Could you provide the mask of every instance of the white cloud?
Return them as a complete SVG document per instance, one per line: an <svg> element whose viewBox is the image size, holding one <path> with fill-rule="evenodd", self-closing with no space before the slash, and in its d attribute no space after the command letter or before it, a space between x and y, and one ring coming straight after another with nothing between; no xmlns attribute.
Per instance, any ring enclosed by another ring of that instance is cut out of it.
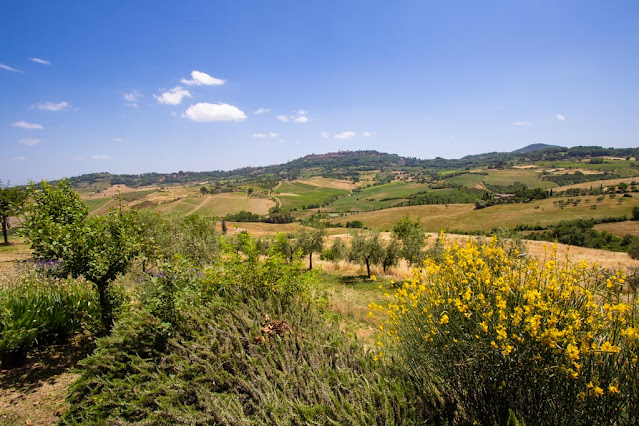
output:
<svg viewBox="0 0 639 426"><path fill-rule="evenodd" d="M0 63L0 69L3 69L14 72L23 72L20 70L16 69L4 64Z"/></svg>
<svg viewBox="0 0 639 426"><path fill-rule="evenodd" d="M258 114L262 114L270 112L272 110L269 108L268 108L263 107L259 108L253 113Z"/></svg>
<svg viewBox="0 0 639 426"><path fill-rule="evenodd" d="M51 62L40 58L34 57L32 58L30 57L26 59L28 59L33 62L40 64L46 65L50 65L51 63Z"/></svg>
<svg viewBox="0 0 639 426"><path fill-rule="evenodd" d="M224 80L213 77L203 72L197 71L192 71L191 74L192 80L182 79L181 80L182 83L188 85L203 86L201 85L212 86L217 86L222 85L226 82Z"/></svg>
<svg viewBox="0 0 639 426"><path fill-rule="evenodd" d="M111 158L107 155L103 154L99 154L97 155L93 155L92 154L91 159L96 159L101 160L105 159L109 159Z"/></svg>
<svg viewBox="0 0 639 426"><path fill-rule="evenodd" d="M176 113L178 112L172 111L170 115L173 117L177 117L178 114Z"/></svg>
<svg viewBox="0 0 639 426"><path fill-rule="evenodd" d="M70 107L70 104L66 102L52 103L54 102L41 102L41 103L34 105L31 106L32 109L36 109L50 111L60 111L66 108Z"/></svg>
<svg viewBox="0 0 639 426"><path fill-rule="evenodd" d="M127 140L122 138L116 137L112 139L115 142L124 142Z"/></svg>
<svg viewBox="0 0 639 426"><path fill-rule="evenodd" d="M252 137L257 138L273 138L279 136L278 133L270 132L268 133L256 133L252 134Z"/></svg>
<svg viewBox="0 0 639 426"><path fill-rule="evenodd" d="M125 93L124 92L123 97L125 101L125 105L130 107L137 108L138 106L139 99L140 99L142 95L139 91L133 91L131 92Z"/></svg>
<svg viewBox="0 0 639 426"><path fill-rule="evenodd" d="M190 98L191 96L190 92L180 86L173 87L174 88L164 92L160 96L154 95L160 104L179 105L182 101L185 96L186 97Z"/></svg>
<svg viewBox="0 0 639 426"><path fill-rule="evenodd" d="M26 138L28 139L23 139L19 141L20 144L30 146L34 146L40 143L40 139L32 139Z"/></svg>
<svg viewBox="0 0 639 426"><path fill-rule="evenodd" d="M564 115L560 114L556 114L556 118L562 121L565 121L566 119L566 117Z"/></svg>
<svg viewBox="0 0 639 426"><path fill-rule="evenodd" d="M23 161L27 159L23 156L17 156L19 157L14 157L13 160L16 161Z"/></svg>
<svg viewBox="0 0 639 426"><path fill-rule="evenodd" d="M39 124L24 122L26 121L20 121L12 123L12 126L27 129L43 129L43 126Z"/></svg>
<svg viewBox="0 0 639 426"><path fill-rule="evenodd" d="M370 137L374 135L374 133L372 132L364 131L366 132L362 132L362 136L366 137Z"/></svg>
<svg viewBox="0 0 639 426"><path fill-rule="evenodd" d="M345 131L335 135L334 138L339 139L350 139L356 136L356 133L351 131Z"/></svg>
<svg viewBox="0 0 639 426"><path fill-rule="evenodd" d="M329 138L329 136L328 132L321 132L320 136L323 138Z"/></svg>
<svg viewBox="0 0 639 426"><path fill-rule="evenodd" d="M307 116L307 111L303 110L298 110L296 114L287 116L285 115L280 115L276 116L277 119L283 122L288 122L290 121L300 123L306 123L310 120Z"/></svg>
<svg viewBox="0 0 639 426"><path fill-rule="evenodd" d="M518 121L513 123L514 126L532 126L533 124L533 123L526 121Z"/></svg>
<svg viewBox="0 0 639 426"><path fill-rule="evenodd" d="M228 104L222 103L215 104L207 103L199 103L190 106L182 116L196 122L232 121L243 121L247 117L245 113L236 107Z"/></svg>

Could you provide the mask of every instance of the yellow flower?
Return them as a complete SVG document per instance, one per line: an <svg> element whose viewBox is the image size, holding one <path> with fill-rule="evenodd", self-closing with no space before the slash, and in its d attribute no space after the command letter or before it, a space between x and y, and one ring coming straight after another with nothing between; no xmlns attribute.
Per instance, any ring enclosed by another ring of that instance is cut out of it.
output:
<svg viewBox="0 0 639 426"><path fill-rule="evenodd" d="M608 388L610 394L619 394L620 392L617 386L616 385L611 383Z"/></svg>
<svg viewBox="0 0 639 426"><path fill-rule="evenodd" d="M566 355L568 359L572 361L573 360L579 359L579 350L576 346L572 344L568 344L568 345L566 349Z"/></svg>
<svg viewBox="0 0 639 426"><path fill-rule="evenodd" d="M639 327L629 327L624 330L623 330L621 334L627 338L630 339L639 339Z"/></svg>
<svg viewBox="0 0 639 426"><path fill-rule="evenodd" d="M448 324L449 322L449 318L447 314L445 314L441 317L440 322L440 324Z"/></svg>

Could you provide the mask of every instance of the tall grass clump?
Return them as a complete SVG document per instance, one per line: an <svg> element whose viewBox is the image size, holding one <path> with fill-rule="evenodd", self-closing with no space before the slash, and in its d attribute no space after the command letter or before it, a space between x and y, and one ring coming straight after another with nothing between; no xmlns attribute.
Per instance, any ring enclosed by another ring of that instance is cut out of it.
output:
<svg viewBox="0 0 639 426"><path fill-rule="evenodd" d="M43 344L60 341L88 327L94 328L100 312L97 295L91 283L78 279L57 279L37 269L9 271L0 283L0 349L7 350L19 349L23 351L37 344Z"/></svg>
<svg viewBox="0 0 639 426"><path fill-rule="evenodd" d="M623 274L610 273L584 262L559 261L552 249L542 262L523 256L515 246L508 247L496 238L481 243L470 239L465 246L446 245L438 262L428 259L422 268L415 270L412 279L396 290L385 307L371 306L386 313L386 321L381 327L379 356L396 349L398 360L422 383L434 385L441 395L456 403L462 416L486 424L506 424L511 409L533 424L636 424L639 420L639 369L636 364L639 351L639 313L636 299L627 293Z"/></svg>

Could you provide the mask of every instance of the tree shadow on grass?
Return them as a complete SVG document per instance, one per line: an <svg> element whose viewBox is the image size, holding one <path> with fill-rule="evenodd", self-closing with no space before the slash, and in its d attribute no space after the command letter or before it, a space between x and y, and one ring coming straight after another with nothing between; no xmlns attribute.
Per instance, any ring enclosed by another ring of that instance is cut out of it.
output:
<svg viewBox="0 0 639 426"><path fill-rule="evenodd" d="M79 361L85 358L95 347L94 342L85 336L78 336L68 343L61 345L54 345L36 349L29 352L26 365L22 367L9 370L0 370L0 390L11 390L23 395L33 392L45 384L53 384L57 377L75 367Z"/></svg>
<svg viewBox="0 0 639 426"><path fill-rule="evenodd" d="M341 276L340 279L343 285L352 285L361 284L367 282L369 279L367 275L365 274L361 274L363 275L351 275Z"/></svg>

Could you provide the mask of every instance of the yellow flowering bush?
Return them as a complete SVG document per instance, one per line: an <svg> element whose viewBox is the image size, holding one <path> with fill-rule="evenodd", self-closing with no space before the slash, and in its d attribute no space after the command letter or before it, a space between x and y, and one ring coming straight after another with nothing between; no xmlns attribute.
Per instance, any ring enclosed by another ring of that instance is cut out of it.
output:
<svg viewBox="0 0 639 426"><path fill-rule="evenodd" d="M423 268L414 270L412 278L388 296L386 306L371 305L372 309L385 312L385 320L377 343L382 353L382 345L394 346L398 359L418 379L427 386L436 385L442 395L457 403L463 414L484 424L505 423L510 408L533 423L554 424L635 424L638 420L639 370L636 363L639 350L639 310L634 296L626 291L625 278L621 272L612 273L584 262L558 261L554 248L547 252L547 258L541 261L524 256L517 247L494 238L481 242L470 240L464 245L447 244L439 257L426 259Z"/></svg>

